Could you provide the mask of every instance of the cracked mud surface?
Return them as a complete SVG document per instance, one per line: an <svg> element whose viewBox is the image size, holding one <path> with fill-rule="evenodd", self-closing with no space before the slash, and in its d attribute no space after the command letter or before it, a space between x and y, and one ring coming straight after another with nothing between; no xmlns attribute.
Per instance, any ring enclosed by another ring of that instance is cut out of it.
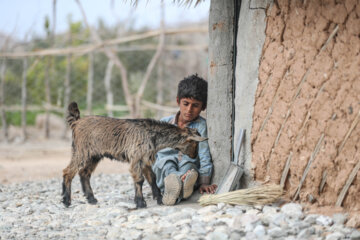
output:
<svg viewBox="0 0 360 240"><path fill-rule="evenodd" d="M360 112L360 1L327 1L323 3L313 0L312 1L279 1L267 10L267 20L266 37L259 69L259 84L257 90L252 132L253 172L255 180L279 183L288 158L291 165L284 185L288 196L293 200L308 164L308 171L298 196L301 202L313 201L315 206L334 205L350 174L360 159L360 124L358 124ZM354 179L342 203L345 209L359 211L360 173Z"/></svg>

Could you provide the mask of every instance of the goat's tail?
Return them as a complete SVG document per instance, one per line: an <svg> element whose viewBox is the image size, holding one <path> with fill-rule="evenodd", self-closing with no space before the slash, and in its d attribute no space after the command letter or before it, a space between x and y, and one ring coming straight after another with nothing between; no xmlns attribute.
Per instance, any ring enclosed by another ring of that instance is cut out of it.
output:
<svg viewBox="0 0 360 240"><path fill-rule="evenodd" d="M78 106L76 102L73 102L69 104L68 108L68 112L67 121L70 127L73 128L73 123L79 119L80 119L80 112L78 108Z"/></svg>

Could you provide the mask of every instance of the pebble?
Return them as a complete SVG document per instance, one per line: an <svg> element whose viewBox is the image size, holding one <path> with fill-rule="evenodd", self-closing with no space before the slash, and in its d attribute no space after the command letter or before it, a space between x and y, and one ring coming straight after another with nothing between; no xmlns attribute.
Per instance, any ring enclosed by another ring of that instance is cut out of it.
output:
<svg viewBox="0 0 360 240"><path fill-rule="evenodd" d="M360 231L357 230L353 231L350 235L350 239L353 240L360 240Z"/></svg>
<svg viewBox="0 0 360 240"><path fill-rule="evenodd" d="M151 189L148 183L144 184L143 191L148 207L143 209L136 209L133 200L134 192L132 180L129 174L98 174L91 179L95 196L99 202L95 205L88 204L82 193L79 178L75 178L72 185L72 205L66 209L61 202L61 179L54 179L37 182L28 182L13 184L0 185L0 230L1 234L0 239L145 239L149 240L162 239L218 239L222 240L255 239L324 239L328 240L343 239L360 240L360 232L354 228L345 226L347 215L340 214L329 217L314 214L306 215L300 204L292 203L285 204L281 207L273 205L258 206L234 206L222 203L205 207L194 204L182 203L173 207L163 206L158 206L152 198ZM358 219L354 218L349 220L352 225L357 226Z"/></svg>
<svg viewBox="0 0 360 240"><path fill-rule="evenodd" d="M333 220L330 217L326 216L318 216L320 217L316 218L316 223L319 225L327 226L331 226L333 224Z"/></svg>

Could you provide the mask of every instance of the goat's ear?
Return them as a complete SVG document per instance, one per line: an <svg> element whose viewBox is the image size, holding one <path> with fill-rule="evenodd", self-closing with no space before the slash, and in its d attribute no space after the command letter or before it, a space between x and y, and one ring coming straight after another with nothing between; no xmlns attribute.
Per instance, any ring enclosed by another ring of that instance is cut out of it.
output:
<svg viewBox="0 0 360 240"><path fill-rule="evenodd" d="M207 138L206 138L199 136L190 136L186 139L189 140L193 140L199 142L205 141L209 139Z"/></svg>

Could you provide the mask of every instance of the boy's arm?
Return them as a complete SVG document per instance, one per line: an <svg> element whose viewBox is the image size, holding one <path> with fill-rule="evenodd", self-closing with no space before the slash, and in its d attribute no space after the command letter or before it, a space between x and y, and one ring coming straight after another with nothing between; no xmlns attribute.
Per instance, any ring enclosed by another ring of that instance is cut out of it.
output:
<svg viewBox="0 0 360 240"><path fill-rule="evenodd" d="M208 141L204 141L199 143L198 152L200 163L199 174L200 172L199 183L202 184L210 184L211 177L213 170L213 165L211 159L210 151L208 143ZM207 129L206 124L201 124L198 130L201 136L203 137L207 137Z"/></svg>

